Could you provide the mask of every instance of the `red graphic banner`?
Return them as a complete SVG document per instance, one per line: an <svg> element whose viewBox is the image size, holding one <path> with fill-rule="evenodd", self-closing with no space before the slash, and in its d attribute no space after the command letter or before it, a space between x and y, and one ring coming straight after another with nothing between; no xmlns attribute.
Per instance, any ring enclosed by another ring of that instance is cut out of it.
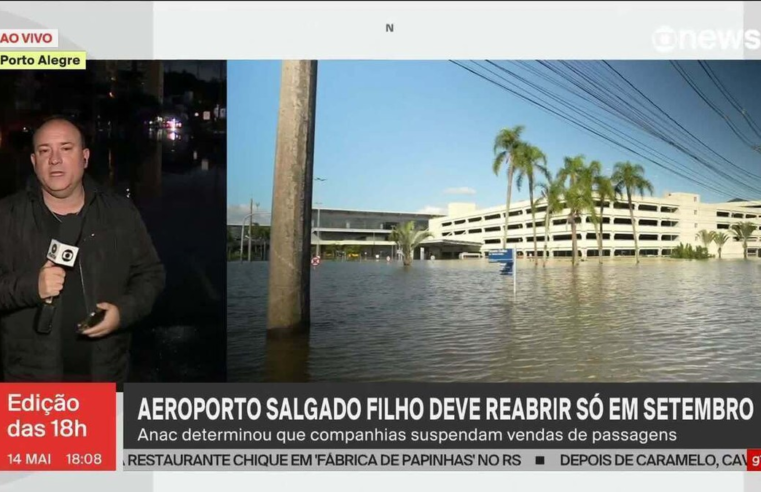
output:
<svg viewBox="0 0 761 492"><path fill-rule="evenodd" d="M0 388L0 470L11 471L40 471L85 470L112 471L116 469L116 384L109 383L1 383Z"/></svg>
<svg viewBox="0 0 761 492"><path fill-rule="evenodd" d="M747 471L761 471L761 449L747 449Z"/></svg>

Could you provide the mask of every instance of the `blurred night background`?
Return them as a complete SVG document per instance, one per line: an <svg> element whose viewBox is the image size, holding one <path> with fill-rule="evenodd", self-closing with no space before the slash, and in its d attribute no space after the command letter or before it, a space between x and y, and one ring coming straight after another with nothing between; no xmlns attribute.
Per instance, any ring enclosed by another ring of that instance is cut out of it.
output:
<svg viewBox="0 0 761 492"><path fill-rule="evenodd" d="M91 155L88 173L102 184L132 199L140 211L167 271L167 285L151 316L133 329L131 381L224 381L226 377L225 291L226 247L224 231L226 222L226 61L88 61L86 70L0 71L0 199L22 188L33 173L30 160L32 131L49 115L64 115L76 121L84 129Z"/></svg>

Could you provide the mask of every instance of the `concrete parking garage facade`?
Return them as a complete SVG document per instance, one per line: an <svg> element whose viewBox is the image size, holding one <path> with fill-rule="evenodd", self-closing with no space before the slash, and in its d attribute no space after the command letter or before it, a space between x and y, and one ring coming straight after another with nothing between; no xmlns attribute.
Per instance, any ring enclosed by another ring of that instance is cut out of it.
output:
<svg viewBox="0 0 761 492"><path fill-rule="evenodd" d="M726 233L730 238L722 249L722 258L743 258L742 243L735 240L730 228L733 223L747 221L755 224L756 230L748 243L749 257L758 257L761 250L761 201L734 201L722 203L703 203L697 193L667 193L662 197L633 197L633 207L641 256L669 256L672 250L680 244L703 245L695 236L703 229ZM437 239L452 239L483 244L480 251L486 254L490 251L501 249L505 217L505 205L478 210L475 204L450 204L447 216L434 218L429 221L429 228ZM605 203L603 230L603 256L632 256L635 248L630 213L627 202ZM534 249L531 211L529 200L511 203L508 227L508 247L515 247L520 255L532 256ZM547 257L572 256L571 226L567 220L569 209L551 216ZM583 215L577 223L578 252L581 257L597 257L598 247L594 225L589 215ZM543 255L544 245L545 205L539 202L535 216L538 256ZM709 246L709 254L717 254L716 244ZM600 205L597 201L597 213Z"/></svg>

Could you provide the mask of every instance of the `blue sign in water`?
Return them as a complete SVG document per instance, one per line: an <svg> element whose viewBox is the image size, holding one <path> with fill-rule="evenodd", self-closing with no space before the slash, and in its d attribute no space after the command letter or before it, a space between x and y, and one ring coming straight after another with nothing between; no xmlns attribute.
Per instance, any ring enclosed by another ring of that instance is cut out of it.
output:
<svg viewBox="0 0 761 492"><path fill-rule="evenodd" d="M513 276L514 292L517 287L516 283L517 253L515 249L508 249L504 250L497 250L489 253L489 263L501 263L503 266L500 271L501 275Z"/></svg>
<svg viewBox="0 0 761 492"><path fill-rule="evenodd" d="M497 250L489 253L489 257L488 258L490 263L512 263L514 260L515 249L508 249L506 250Z"/></svg>

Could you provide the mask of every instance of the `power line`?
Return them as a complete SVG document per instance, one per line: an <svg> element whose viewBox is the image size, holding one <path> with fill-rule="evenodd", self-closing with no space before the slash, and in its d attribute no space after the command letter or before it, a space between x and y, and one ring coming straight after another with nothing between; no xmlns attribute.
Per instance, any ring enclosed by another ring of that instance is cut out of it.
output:
<svg viewBox="0 0 761 492"><path fill-rule="evenodd" d="M740 167L719 154L688 130L647 96L607 62L603 62L605 66L628 86L634 93L648 103L650 107L649 111L658 119L658 123L647 120L642 110L637 109L617 95L616 97L640 116L636 119L631 113L615 107L615 103L606 100L606 103L625 118L636 124L648 133L675 147L712 171L742 187L750 189L755 193L759 193L757 189L747 185L746 179L731 175L729 171L721 171L718 163L711 164L704 158L699 158L695 153L695 148L703 148L726 163L754 179L761 179L761 176L755 175ZM678 134L692 142L691 144L679 143L668 135ZM602 85L597 85L604 90L610 90ZM639 105L647 108L641 101Z"/></svg>
<svg viewBox="0 0 761 492"><path fill-rule="evenodd" d="M550 98L567 107L573 112L582 114L604 128L606 127L620 138L622 138L632 144L641 149L655 154L662 159L669 160L677 167L682 167L684 171L696 175L700 178L706 179L694 170L668 157L649 146L631 137L622 131L603 121L604 117L595 115L578 106L574 105L567 100L557 95L550 93L544 89L522 77L490 61L489 63L521 81L532 88L549 96ZM729 193L725 192L729 197L736 193Z"/></svg>
<svg viewBox="0 0 761 492"><path fill-rule="evenodd" d="M745 110L739 102L735 99L706 62L702 61L698 61L699 64L703 69L709 78L735 109L741 114L746 121L749 127L753 130L757 137L761 138L761 130L755 122L749 112ZM758 150L758 145L755 149Z"/></svg>
<svg viewBox="0 0 761 492"><path fill-rule="evenodd" d="M704 189L712 191L720 195L732 197L733 195L719 189L712 185L698 180L666 165L650 157L643 154L620 142L581 122L569 115L561 111L544 104L532 97L525 95L478 72L457 61L449 60L454 64L475 75L493 84L527 102L540 108L547 112L556 116L591 134L600 138L607 142L625 150L665 170L694 183Z"/></svg>
<svg viewBox="0 0 761 492"><path fill-rule="evenodd" d="M709 146L701 139L696 136L664 110L650 98L635 86L624 76L606 61L602 62L613 72L625 82L651 105L654 109L660 113L677 127L682 133L682 135L687 135L687 138L691 140L692 144L701 147L726 163L744 173L749 177L753 179L761 179L761 175L756 175L738 166L717 152ZM716 163L710 167L713 172L719 172L716 167ZM679 145L680 148L684 153L689 146ZM697 160L702 164L706 164L705 161ZM740 183L744 183L742 179L738 179Z"/></svg>
<svg viewBox="0 0 761 492"><path fill-rule="evenodd" d="M744 135L740 131L727 114L724 113L717 105L710 101L706 94L699 88L694 80L677 62L671 61L672 65L680 75L687 83L705 104L709 106L730 128L743 142L753 150L757 150L757 146ZM754 177L760 177L749 173L747 173ZM744 171L743 169L735 165L735 166Z"/></svg>
<svg viewBox="0 0 761 492"><path fill-rule="evenodd" d="M605 101L601 108L619 118L623 117L623 121L629 124L634 124L636 128L642 129L647 133L660 139L684 153L690 156L701 164L706 166L713 172L732 182L737 186L744 187L750 189L755 193L761 193L761 191L748 185L742 180L736 178L719 169L715 166L705 162L695 155L691 147L687 147L676 143L646 121L631 121L632 117L619 108L610 108L616 103ZM538 62L558 75L564 81L569 81L584 92L580 94L572 89L570 91L588 102L600 107L602 106L598 101L605 95L601 94L593 94L578 82L575 79L577 72L568 75L560 70L558 67L554 67L546 62ZM723 192L729 196L738 195L737 190L730 193ZM572 107L573 112L584 112L577 107ZM701 176L703 178L714 182L714 179ZM568 89L567 85L560 83L564 88ZM511 76L520 77L510 72ZM536 74L537 70L529 70ZM489 62L495 66L500 67L492 62ZM541 78L549 80L546 76ZM520 79L529 84L525 79ZM588 96L594 97L591 100ZM601 85L597 84L599 87L603 88ZM643 114L641 110L639 114Z"/></svg>
<svg viewBox="0 0 761 492"><path fill-rule="evenodd" d="M744 181L719 170L718 166L710 164L706 160L695 155L695 145L681 144L669 136L673 134L682 134L684 138L691 138L683 127L674 127L656 111L668 116L665 112L616 71L616 75L638 92L628 94L631 101L626 101L618 94L612 93L605 83L601 84L591 78L581 70L562 62L570 67L571 73L563 72L559 67L547 62L540 62L549 70L554 72L563 79L568 80L580 90L591 97L584 98L598 106L603 105L604 109L617 117L650 135L659 139L671 146L693 158L698 163L738 186L747 187ZM637 100L637 94L642 95L652 108ZM627 90L620 85L616 84L622 94L626 94ZM698 145L702 144L695 136L691 137L697 141ZM606 97L606 92L611 93L611 97ZM644 113L651 112L652 118ZM584 86L591 83L592 87Z"/></svg>

